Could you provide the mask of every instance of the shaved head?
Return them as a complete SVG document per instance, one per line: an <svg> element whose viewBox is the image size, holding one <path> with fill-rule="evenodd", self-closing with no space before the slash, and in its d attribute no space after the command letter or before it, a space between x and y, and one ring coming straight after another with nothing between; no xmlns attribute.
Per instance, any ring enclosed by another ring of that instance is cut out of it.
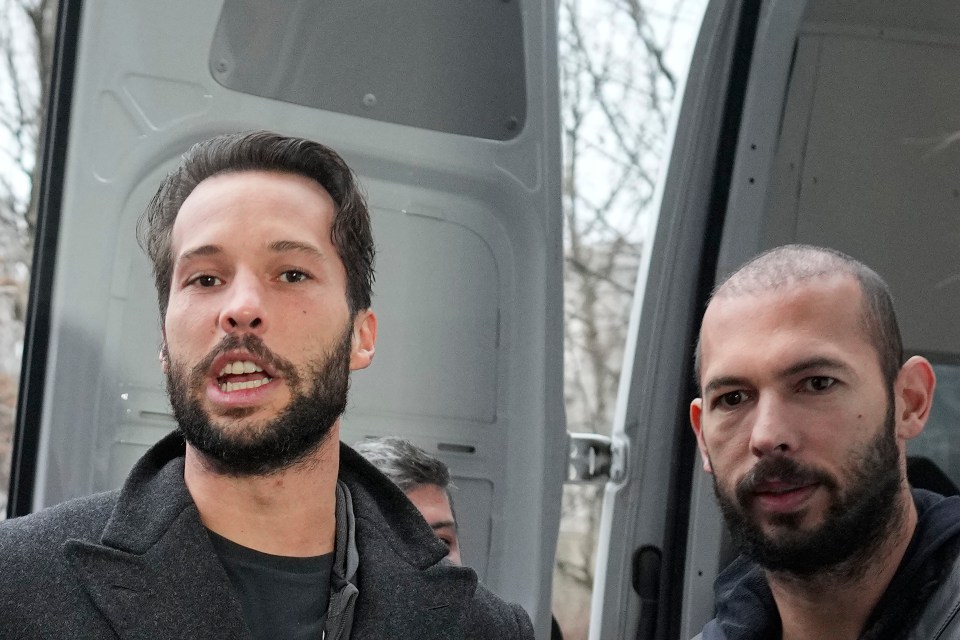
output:
<svg viewBox="0 0 960 640"><path fill-rule="evenodd" d="M806 245L794 244L771 249L750 260L718 285L711 296L711 300L761 294L776 290L800 285L809 280L847 275L858 283L861 294L860 318L866 336L877 352L885 381L891 389L903 362L902 341L894 310L892 296L886 282L868 266L837 250ZM702 362L701 344L698 338L695 354L695 377L699 387Z"/></svg>

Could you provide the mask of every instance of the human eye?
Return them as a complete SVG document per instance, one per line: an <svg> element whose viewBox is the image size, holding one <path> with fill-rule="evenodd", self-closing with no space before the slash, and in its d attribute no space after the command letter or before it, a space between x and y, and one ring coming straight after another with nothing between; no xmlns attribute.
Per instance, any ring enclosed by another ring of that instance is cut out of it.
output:
<svg viewBox="0 0 960 640"><path fill-rule="evenodd" d="M834 386L838 382L837 379L827 376L812 376L804 379L801 383L801 387L802 391L813 393L821 393L826 391Z"/></svg>
<svg viewBox="0 0 960 640"><path fill-rule="evenodd" d="M714 408L725 409L732 409L740 405L749 400L749 393L743 390L734 390L718 395L713 402Z"/></svg>
<svg viewBox="0 0 960 640"><path fill-rule="evenodd" d="M449 548L451 548L453 543L452 536L447 535L443 534L437 534L437 538L442 542Z"/></svg>
<svg viewBox="0 0 960 640"><path fill-rule="evenodd" d="M311 276L306 272L298 269L291 269L284 271L280 274L279 279L281 282L290 283L298 283L310 279Z"/></svg>
<svg viewBox="0 0 960 640"><path fill-rule="evenodd" d="M223 281L219 277L208 274L198 274L189 278L186 283L187 286L197 286L201 288L208 288L222 285Z"/></svg>

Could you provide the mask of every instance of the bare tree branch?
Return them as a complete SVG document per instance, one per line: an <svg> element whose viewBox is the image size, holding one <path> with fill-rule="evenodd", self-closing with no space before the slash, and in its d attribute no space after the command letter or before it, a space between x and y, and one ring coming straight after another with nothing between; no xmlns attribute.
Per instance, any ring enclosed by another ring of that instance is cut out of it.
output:
<svg viewBox="0 0 960 640"><path fill-rule="evenodd" d="M658 158L663 149L669 113L677 89L677 76L667 65L667 55L682 0L676 0L654 15L638 0L560 0L560 43L563 143L563 206L565 253L565 388L569 429L605 433L611 428L636 271L641 254L639 224L648 218L657 179ZM559 548L556 571L582 590L592 589L599 510L599 487L575 486L565 489L561 530L571 528L582 533ZM610 36L614 24L620 36Z"/></svg>

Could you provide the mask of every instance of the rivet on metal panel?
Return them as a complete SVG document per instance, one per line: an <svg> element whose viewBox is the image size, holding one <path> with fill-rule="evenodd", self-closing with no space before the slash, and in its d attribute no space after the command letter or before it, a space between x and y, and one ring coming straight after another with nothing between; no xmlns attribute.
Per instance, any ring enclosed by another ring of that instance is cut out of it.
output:
<svg viewBox="0 0 960 640"><path fill-rule="evenodd" d="M375 95L371 93L368 93L363 96L362 100L362 104L366 107L370 108L376 105L377 99Z"/></svg>

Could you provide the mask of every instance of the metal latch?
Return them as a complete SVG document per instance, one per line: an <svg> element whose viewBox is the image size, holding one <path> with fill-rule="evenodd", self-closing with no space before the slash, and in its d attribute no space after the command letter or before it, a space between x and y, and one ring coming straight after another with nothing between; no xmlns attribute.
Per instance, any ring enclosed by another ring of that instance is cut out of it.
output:
<svg viewBox="0 0 960 640"><path fill-rule="evenodd" d="M609 481L620 482L626 476L626 443L620 440L594 433L569 433L569 463L566 483L584 483Z"/></svg>

